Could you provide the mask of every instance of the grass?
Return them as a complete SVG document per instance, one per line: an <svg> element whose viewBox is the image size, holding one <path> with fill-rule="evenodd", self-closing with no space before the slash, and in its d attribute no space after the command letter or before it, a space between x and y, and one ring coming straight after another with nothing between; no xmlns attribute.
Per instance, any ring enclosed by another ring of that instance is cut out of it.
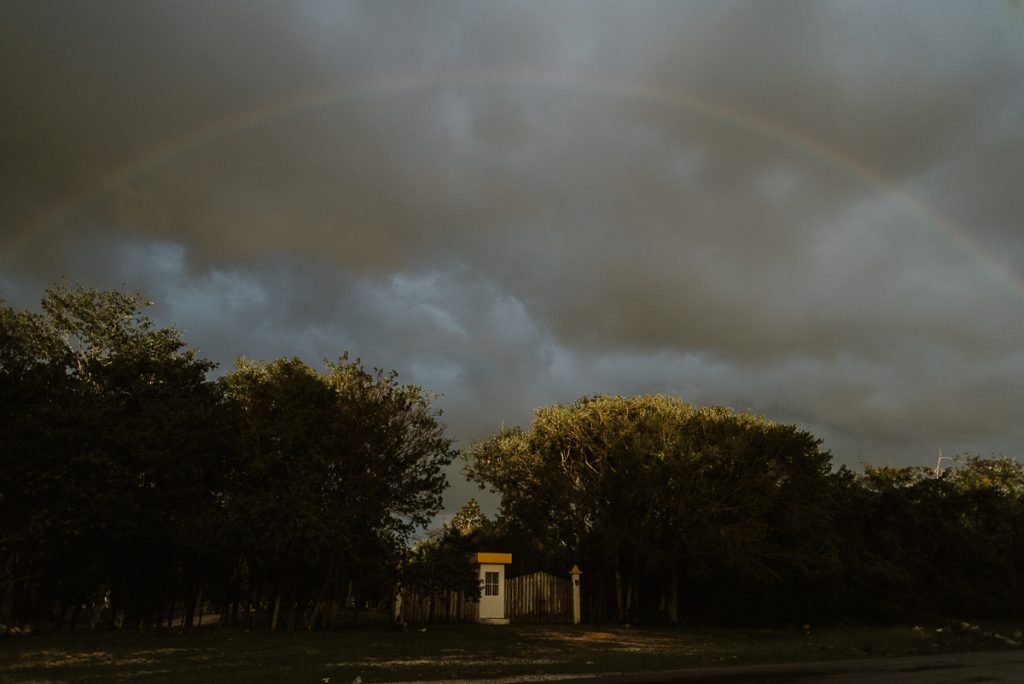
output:
<svg viewBox="0 0 1024 684"><path fill-rule="evenodd" d="M112 632L83 632L36 635L0 641L0 681L41 684L136 681L158 684L177 682L204 684L292 682L315 684L343 684L360 677L364 682L426 681L470 679L493 682L603 673L652 671L712 665L807 661L1013 648L1011 641L1022 625L1004 623L979 626L956 624L926 627L849 627L714 630L686 628L666 629L601 626L436 626L402 632L375 627L332 632L294 634L224 630L214 627L189 630L152 630L140 633Z"/></svg>

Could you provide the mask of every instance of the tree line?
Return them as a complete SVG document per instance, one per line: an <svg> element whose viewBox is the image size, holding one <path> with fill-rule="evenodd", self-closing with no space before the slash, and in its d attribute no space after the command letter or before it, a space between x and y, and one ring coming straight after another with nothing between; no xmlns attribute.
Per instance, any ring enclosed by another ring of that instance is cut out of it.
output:
<svg viewBox="0 0 1024 684"><path fill-rule="evenodd" d="M466 450L467 474L502 496L499 519L481 527L481 534L503 541L521 564L515 572L543 569L562 573L575 562L584 570L584 609L591 619L635 622L776 623L846 620L893 621L933 618L1019 616L1024 608L1024 470L1014 459L961 456L944 473L923 467L866 467L863 475L835 467L820 440L801 428L721 407L696 407L676 398L658 395L638 397L594 396L537 410L528 430L507 426Z"/></svg>
<svg viewBox="0 0 1024 684"><path fill-rule="evenodd" d="M410 535L435 518L446 482L443 470L456 455L429 394L383 371L370 372L344 355L317 372L295 358L262 363L239 359L234 369L215 381L208 376L215 365L188 350L178 330L157 327L143 314L148 303L137 294L60 286L48 289L39 314L0 304L0 624L37 626L191 624L197 611L214 604L224 624L268 628L312 628L336 624L343 610L363 604L366 597L386 596Z"/></svg>
<svg viewBox="0 0 1024 684"><path fill-rule="evenodd" d="M428 392L343 356L316 371L294 357L262 362L239 359L232 371L212 379L214 364L188 349L179 330L155 327L139 294L59 285L48 290L38 313L0 304L0 625L44 627L190 625L210 611L222 625L269 629L321 629L354 619L368 600L385 606L398 584L424 591L479 591L468 554L478 549L513 552L512 575L540 570L563 574L574 563L583 568L584 614L589 620L707 623L909 619L924 616L1010 616L1024 608L1018 568L1024 567L1024 473L1015 460L964 456L943 473L923 468L866 467L862 475L834 466L820 440L799 427L720 407L696 407L672 396L594 397L538 409L529 428L505 427L464 449L465 474L501 496L500 514L489 520L473 501L441 529L412 546L409 541L440 513L446 468L458 455Z"/></svg>

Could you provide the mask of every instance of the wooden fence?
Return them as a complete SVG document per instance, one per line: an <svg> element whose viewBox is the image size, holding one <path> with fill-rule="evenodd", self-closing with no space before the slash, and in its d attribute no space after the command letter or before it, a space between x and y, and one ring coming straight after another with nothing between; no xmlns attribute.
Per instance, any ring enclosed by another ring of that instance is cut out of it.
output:
<svg viewBox="0 0 1024 684"><path fill-rule="evenodd" d="M545 624L572 623L571 579L541 572L505 580L505 614L513 624ZM450 592L441 592L431 595L420 595L410 592L402 592L399 612L403 621L412 624L470 622L476 621L478 616L478 602L460 593Z"/></svg>
<svg viewBox="0 0 1024 684"><path fill-rule="evenodd" d="M506 580L505 593L506 616L515 624L548 624L572 622L571 581L568 577L559 577L542 571Z"/></svg>
<svg viewBox="0 0 1024 684"><path fill-rule="evenodd" d="M401 605L399 611L403 621L412 624L473 622L477 620L478 612L478 602L461 593L451 592L440 592L430 595L420 595L409 592L403 592L401 596Z"/></svg>

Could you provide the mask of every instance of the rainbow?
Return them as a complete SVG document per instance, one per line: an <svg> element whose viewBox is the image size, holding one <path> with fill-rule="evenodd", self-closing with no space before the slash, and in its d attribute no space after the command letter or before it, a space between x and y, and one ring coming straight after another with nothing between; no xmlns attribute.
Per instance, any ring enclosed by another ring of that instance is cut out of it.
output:
<svg viewBox="0 0 1024 684"><path fill-rule="evenodd" d="M94 183L74 193L15 232L4 248L0 263L11 259L28 244L45 236L92 203L111 194L134 179L158 170L176 159L225 137L256 128L279 118L322 107L361 99L420 92L439 87L481 88L530 87L547 87L613 97L672 108L729 125L753 135L770 139L826 166L835 169L880 192L933 227L985 269L987 273L1024 300L1024 280L964 230L922 201L850 155L798 131L766 118L751 115L714 100L644 82L553 73L472 71L424 76L385 76L297 93L288 98L212 120L200 128L164 140L142 156L125 162Z"/></svg>

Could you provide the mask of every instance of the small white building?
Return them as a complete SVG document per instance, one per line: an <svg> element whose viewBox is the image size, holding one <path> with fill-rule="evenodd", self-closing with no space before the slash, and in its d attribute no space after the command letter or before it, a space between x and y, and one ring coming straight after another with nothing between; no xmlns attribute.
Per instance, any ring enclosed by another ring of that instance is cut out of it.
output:
<svg viewBox="0 0 1024 684"><path fill-rule="evenodd" d="M479 577L481 585L481 593L478 611L478 621L487 624L510 624L506 613L505 576L505 566L512 563L512 555L507 553L477 552L472 559L479 565Z"/></svg>

